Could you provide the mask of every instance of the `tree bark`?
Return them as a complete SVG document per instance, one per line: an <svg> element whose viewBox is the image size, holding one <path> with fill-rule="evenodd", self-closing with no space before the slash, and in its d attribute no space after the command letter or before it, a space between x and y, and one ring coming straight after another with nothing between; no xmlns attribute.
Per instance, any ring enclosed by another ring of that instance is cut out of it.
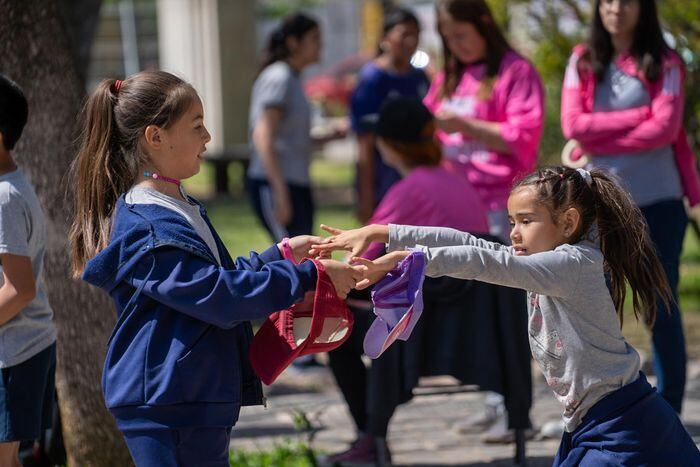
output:
<svg viewBox="0 0 700 467"><path fill-rule="evenodd" d="M102 0L60 0L60 12L66 23L70 47L76 64L77 72L83 88L86 81L92 43L99 23L99 13Z"/></svg>
<svg viewBox="0 0 700 467"><path fill-rule="evenodd" d="M23 88L29 102L29 121L14 154L18 163L28 176L37 191L48 219L49 228L44 270L44 278L50 302L54 311L58 335L57 386L69 466L130 466L131 461L122 438L104 405L100 384L101 370L107 341L115 320L113 305L106 295L80 281L70 279L67 234L71 218L72 197L67 172L75 153L76 123L84 92L65 26L56 0L0 0L0 70Z"/></svg>

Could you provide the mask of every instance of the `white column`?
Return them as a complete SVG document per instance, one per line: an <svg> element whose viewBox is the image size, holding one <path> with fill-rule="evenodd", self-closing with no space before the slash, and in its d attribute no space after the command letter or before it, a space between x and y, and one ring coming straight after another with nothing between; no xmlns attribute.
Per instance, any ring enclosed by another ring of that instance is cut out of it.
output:
<svg viewBox="0 0 700 467"><path fill-rule="evenodd" d="M177 75L191 83L198 92L202 100L205 112L205 124L213 137L209 145L209 151L217 152L223 149L225 139L223 118L218 7L218 0L157 0L160 68Z"/></svg>

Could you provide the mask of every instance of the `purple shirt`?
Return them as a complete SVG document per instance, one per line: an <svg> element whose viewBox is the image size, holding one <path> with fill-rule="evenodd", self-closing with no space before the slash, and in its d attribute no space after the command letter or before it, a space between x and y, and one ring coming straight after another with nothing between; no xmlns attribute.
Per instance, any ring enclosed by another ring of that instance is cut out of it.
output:
<svg viewBox="0 0 700 467"><path fill-rule="evenodd" d="M421 166L416 168L400 181L390 188L370 219L369 224L397 224L442 227L448 227L476 234L483 234L489 232L485 209L475 189L462 177L440 166L434 167ZM384 244L374 242L363 256L372 260L382 254Z"/></svg>
<svg viewBox="0 0 700 467"><path fill-rule="evenodd" d="M378 113L381 106L385 99L397 96L423 98L427 93L430 83L426 75L421 69L413 68L407 73L403 74L393 73L382 69L373 61L364 66L359 75L359 81L353 93L351 100L350 116L353 130L358 134L368 133L368 129L362 122L363 118ZM384 164L379 153L375 150L375 178L374 185L376 202L379 203L390 187L401 178L396 170Z"/></svg>

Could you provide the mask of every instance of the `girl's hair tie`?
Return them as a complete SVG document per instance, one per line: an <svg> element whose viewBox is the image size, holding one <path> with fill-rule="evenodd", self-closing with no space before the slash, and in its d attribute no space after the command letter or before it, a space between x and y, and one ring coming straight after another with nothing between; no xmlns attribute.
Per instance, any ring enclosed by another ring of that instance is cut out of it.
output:
<svg viewBox="0 0 700 467"><path fill-rule="evenodd" d="M122 86L123 81L118 79L114 81L113 87L114 93L117 94L121 88Z"/></svg>
<svg viewBox="0 0 700 467"><path fill-rule="evenodd" d="M582 177L586 183L589 187L591 186L593 181L590 173L588 170L581 168L577 168L576 170Z"/></svg>

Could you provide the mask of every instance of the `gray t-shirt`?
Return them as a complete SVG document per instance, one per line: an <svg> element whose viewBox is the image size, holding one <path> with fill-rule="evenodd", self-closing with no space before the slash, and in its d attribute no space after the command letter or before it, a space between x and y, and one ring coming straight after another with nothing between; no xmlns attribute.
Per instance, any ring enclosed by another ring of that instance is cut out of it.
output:
<svg viewBox="0 0 700 467"><path fill-rule="evenodd" d="M528 328L531 351L555 396L564 407L563 418L567 432L575 430L588 410L603 397L636 379L640 369L640 359L637 351L624 340L611 296L606 286L603 268L603 255L595 243L585 240L574 245L564 244L554 250L525 256L516 256L512 247L485 241L463 232L445 228L389 225L389 250L393 251L416 245L423 245L427 259L426 275L432 277L447 276L480 281L528 290Z"/></svg>
<svg viewBox="0 0 700 467"><path fill-rule="evenodd" d="M9 321L0 327L0 369L17 365L34 356L54 343L56 339L56 333L53 323L53 313L46 294L42 277L44 255L47 236L47 225L41 206L33 188L20 169L0 176L0 253L30 257L36 286L36 296L31 302ZM0 265L0 285L5 280Z"/></svg>
<svg viewBox="0 0 700 467"><path fill-rule="evenodd" d="M299 74L283 61L278 61L265 68L257 78L252 90L249 118L250 139L252 142L252 132L263 111L268 108L279 108L282 112L282 117L276 132L273 145L276 152L283 177L288 183L304 186L310 186L309 166L312 149L310 133L311 112L309 103L305 96ZM256 149L253 143L251 159L247 173L250 178L261 180L267 179L266 173Z"/></svg>
<svg viewBox="0 0 700 467"><path fill-rule="evenodd" d="M192 203L179 200L164 194L152 188L138 186L134 186L125 194L125 201L130 204L156 204L170 209L185 218L191 225L208 246L217 262L220 266L221 262L217 246L211 230L201 214L199 205Z"/></svg>
<svg viewBox="0 0 700 467"><path fill-rule="evenodd" d="M681 199L683 195L682 185L676 164L673 149L670 145L660 147L646 151L627 154L596 154L591 165L605 168L620 178L627 188L637 205L642 207L666 200ZM596 86L594 106L594 111L609 111L629 109L650 104L650 96L643 83L637 78L624 73L614 64L610 64L606 70L603 81Z"/></svg>

